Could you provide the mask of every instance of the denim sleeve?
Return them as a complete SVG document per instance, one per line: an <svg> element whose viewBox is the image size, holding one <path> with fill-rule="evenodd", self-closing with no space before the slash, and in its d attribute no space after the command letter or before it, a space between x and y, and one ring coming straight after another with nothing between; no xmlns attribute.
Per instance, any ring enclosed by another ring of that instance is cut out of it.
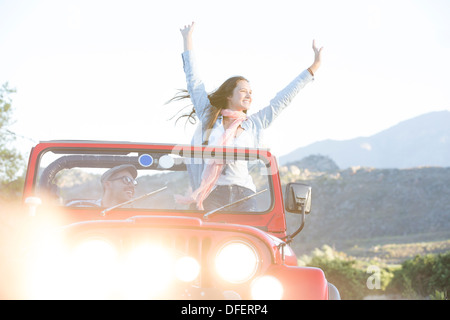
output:
<svg viewBox="0 0 450 320"><path fill-rule="evenodd" d="M189 94L192 102L195 108L196 114L201 121L206 115L205 111L210 103L205 87L199 76L196 66L195 59L194 55L192 51L186 51L182 53L183 65L184 71L186 76L187 88Z"/></svg>
<svg viewBox="0 0 450 320"><path fill-rule="evenodd" d="M280 114L282 110L290 104L293 99L304 86L313 80L313 76L308 72L310 71L306 70L299 75L286 87L281 91L271 100L269 105L249 117L258 129L264 129L270 126L270 125L276 118Z"/></svg>

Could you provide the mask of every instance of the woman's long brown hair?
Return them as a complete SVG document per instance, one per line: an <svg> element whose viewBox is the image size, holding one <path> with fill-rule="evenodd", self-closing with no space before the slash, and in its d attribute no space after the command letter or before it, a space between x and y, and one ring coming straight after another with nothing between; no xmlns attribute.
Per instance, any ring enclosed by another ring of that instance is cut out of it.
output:
<svg viewBox="0 0 450 320"><path fill-rule="evenodd" d="M207 112L207 122L204 127L206 130L207 136L203 144L207 144L209 138L209 134L215 123L220 114L221 110L228 107L228 98L232 96L233 91L236 87L238 82L243 80L248 82L248 80L241 76L235 76L228 79L217 89L209 94L208 93L208 98L210 102L210 107L204 112ZM178 101L189 98L191 97L186 89L181 89L173 98L167 102ZM177 118L176 122L180 119L186 117L190 123L195 124L196 120L195 116L196 114L195 105L189 114L182 115Z"/></svg>

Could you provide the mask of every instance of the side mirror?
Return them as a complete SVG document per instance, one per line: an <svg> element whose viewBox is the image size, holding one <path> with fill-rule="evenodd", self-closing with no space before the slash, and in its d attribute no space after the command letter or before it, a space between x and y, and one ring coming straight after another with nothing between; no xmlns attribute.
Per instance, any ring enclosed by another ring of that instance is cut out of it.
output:
<svg viewBox="0 0 450 320"><path fill-rule="evenodd" d="M311 210L311 187L305 184L299 183L290 183L286 186L285 205L285 209L290 212L295 213L304 213L309 214Z"/></svg>

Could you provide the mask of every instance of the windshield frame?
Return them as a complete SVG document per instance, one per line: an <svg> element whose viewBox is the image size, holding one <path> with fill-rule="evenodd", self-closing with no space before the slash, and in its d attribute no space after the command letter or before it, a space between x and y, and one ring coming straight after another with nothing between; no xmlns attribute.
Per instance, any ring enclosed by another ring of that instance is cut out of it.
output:
<svg viewBox="0 0 450 320"><path fill-rule="evenodd" d="M185 145L163 144L144 144L122 143L91 143L82 142L78 143L68 142L70 143L49 142L47 146L42 148L36 156L32 190L35 195L38 190L38 175L43 157L49 152L71 156L82 155L97 155L107 157L113 155L117 156L131 154L129 153L147 154L163 153L184 156L191 156L198 157L200 156L229 157L231 154L234 159L244 159L248 160L259 159L265 164L268 175L267 179L270 204L265 211L250 212L234 211L221 211L217 213L263 215L269 213L274 209L275 201L273 179L274 170L271 166L276 166L276 163L272 163L272 157L268 149L244 148L228 148L213 146L199 146ZM136 214L160 212L186 213L188 210L144 208L119 208L115 210L133 211ZM71 207L71 210L102 210L105 208L83 208ZM203 216L207 211L197 210L189 210L190 213L197 213ZM146 170L147 168L141 167L137 170ZM88 168L92 166L81 166Z"/></svg>

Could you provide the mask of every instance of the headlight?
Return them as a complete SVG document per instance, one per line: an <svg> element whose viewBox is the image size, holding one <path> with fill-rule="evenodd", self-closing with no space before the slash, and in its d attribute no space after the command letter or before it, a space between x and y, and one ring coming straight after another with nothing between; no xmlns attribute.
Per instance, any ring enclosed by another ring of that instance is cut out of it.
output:
<svg viewBox="0 0 450 320"><path fill-rule="evenodd" d="M249 243L242 241L230 241L220 248L217 253L215 260L215 268L217 273L222 279L232 283L242 283L251 279L255 274L259 265L259 259L256 251Z"/></svg>
<svg viewBox="0 0 450 320"><path fill-rule="evenodd" d="M196 259L193 258L188 256L186 256L177 260L175 264L175 273L177 278L182 281L186 282L190 282L195 280L198 276L200 272L200 266Z"/></svg>
<svg viewBox="0 0 450 320"><path fill-rule="evenodd" d="M151 299L163 293L170 285L172 281L174 258L170 251L163 247L158 245L144 244L133 249L129 254L126 259L123 272L125 276L123 282L121 290L125 299Z"/></svg>
<svg viewBox="0 0 450 320"><path fill-rule="evenodd" d="M280 300L283 295L283 287L279 280L272 276L264 276L258 278L254 280L251 286L251 292L253 300Z"/></svg>
<svg viewBox="0 0 450 320"><path fill-rule="evenodd" d="M114 245L106 240L93 238L82 242L75 247L72 252L68 261L68 265L64 268L69 276L65 282L65 287L64 291L67 299L103 299L108 298L113 285L111 279L117 271L116 268L118 261L118 253Z"/></svg>

